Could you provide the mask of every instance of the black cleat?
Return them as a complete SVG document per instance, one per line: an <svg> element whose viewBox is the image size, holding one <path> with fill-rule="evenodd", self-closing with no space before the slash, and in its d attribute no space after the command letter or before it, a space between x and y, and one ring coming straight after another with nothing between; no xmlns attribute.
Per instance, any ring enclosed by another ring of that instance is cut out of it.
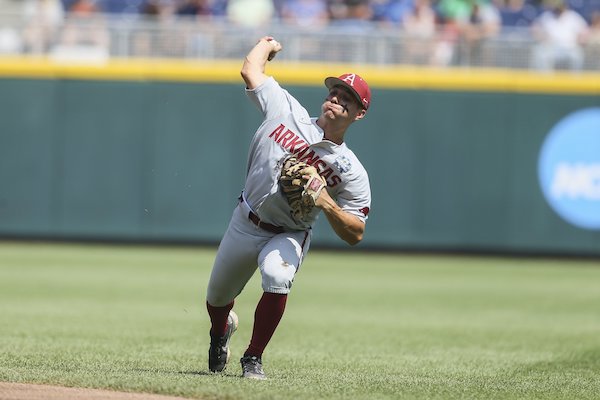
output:
<svg viewBox="0 0 600 400"><path fill-rule="evenodd" d="M262 368L262 362L261 358L254 356L246 356L241 358L240 362L242 367L242 377L247 378L261 380L267 379Z"/></svg>
<svg viewBox="0 0 600 400"><path fill-rule="evenodd" d="M230 355L229 343L232 335L237 330L238 324L238 316L232 311L230 311L228 316L226 334L221 337L213 337L211 334L211 341L209 351L209 370L212 372L221 372L226 368Z"/></svg>

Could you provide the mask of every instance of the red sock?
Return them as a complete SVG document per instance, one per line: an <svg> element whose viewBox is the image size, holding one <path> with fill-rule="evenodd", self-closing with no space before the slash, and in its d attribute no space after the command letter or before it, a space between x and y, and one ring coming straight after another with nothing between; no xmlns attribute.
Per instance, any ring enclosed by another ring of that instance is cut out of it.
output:
<svg viewBox="0 0 600 400"><path fill-rule="evenodd" d="M221 336L225 335L227 327L227 322L229 311L233 308L234 302L233 300L232 302L222 307L217 307L213 306L206 302L207 309L211 320L211 328L210 332L212 336Z"/></svg>
<svg viewBox="0 0 600 400"><path fill-rule="evenodd" d="M264 350L274 333L283 315L287 299L287 294L278 294L265 292L257 305L252 336L250 344L243 356L254 356L261 357Z"/></svg>

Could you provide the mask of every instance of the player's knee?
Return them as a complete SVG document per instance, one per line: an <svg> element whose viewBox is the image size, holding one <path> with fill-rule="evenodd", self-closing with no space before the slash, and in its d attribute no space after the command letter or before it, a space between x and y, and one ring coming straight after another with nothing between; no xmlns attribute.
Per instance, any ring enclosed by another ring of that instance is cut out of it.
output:
<svg viewBox="0 0 600 400"><path fill-rule="evenodd" d="M215 295L207 295L206 300L209 304L215 307L222 307L226 305L230 302L228 297Z"/></svg>
<svg viewBox="0 0 600 400"><path fill-rule="evenodd" d="M262 287L265 292L283 294L289 293L291 289L296 268L294 265L283 263L281 265L275 266L266 266L261 270L262 278Z"/></svg>
<svg viewBox="0 0 600 400"><path fill-rule="evenodd" d="M230 303L236 296L229 292L222 291L216 290L209 286L206 295L206 301L211 305L217 307L221 307L226 305Z"/></svg>
<svg viewBox="0 0 600 400"><path fill-rule="evenodd" d="M262 287L264 291L269 293L286 294L290 293L292 285L293 280L282 280L276 281L263 279Z"/></svg>

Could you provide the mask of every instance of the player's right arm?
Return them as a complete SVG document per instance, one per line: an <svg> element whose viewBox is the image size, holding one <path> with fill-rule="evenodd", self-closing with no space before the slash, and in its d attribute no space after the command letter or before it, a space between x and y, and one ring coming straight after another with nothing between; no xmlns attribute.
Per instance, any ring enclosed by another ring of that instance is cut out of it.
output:
<svg viewBox="0 0 600 400"><path fill-rule="evenodd" d="M281 44L268 35L259 40L257 44L252 48L245 58L243 66L242 65L241 75L248 89L252 90L261 85L268 77L265 73L265 66L271 54L275 54L280 51L282 48Z"/></svg>

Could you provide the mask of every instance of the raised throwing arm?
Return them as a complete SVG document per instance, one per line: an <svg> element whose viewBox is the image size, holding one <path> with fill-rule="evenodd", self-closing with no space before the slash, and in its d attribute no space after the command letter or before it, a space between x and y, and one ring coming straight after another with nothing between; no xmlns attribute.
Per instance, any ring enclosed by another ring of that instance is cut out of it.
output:
<svg viewBox="0 0 600 400"><path fill-rule="evenodd" d="M275 56L275 54L282 50L282 45L272 37L266 36L259 40L257 44L252 48L245 58L241 73L242 78L245 82L248 89L254 89L264 82L268 77L265 73L265 66L267 62Z"/></svg>

